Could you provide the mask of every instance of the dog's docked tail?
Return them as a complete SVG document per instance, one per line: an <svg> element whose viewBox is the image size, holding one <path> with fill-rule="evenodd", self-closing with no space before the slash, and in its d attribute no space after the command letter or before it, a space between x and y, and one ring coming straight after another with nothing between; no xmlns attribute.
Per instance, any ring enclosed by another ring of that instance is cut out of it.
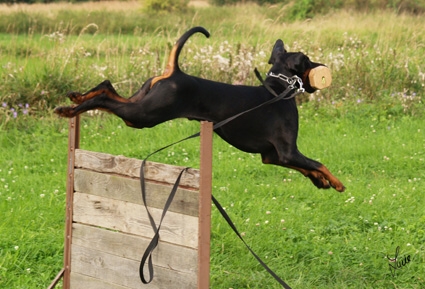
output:
<svg viewBox="0 0 425 289"><path fill-rule="evenodd" d="M180 70L178 64L178 58L183 47L187 40L194 34L199 32L203 34L208 38L210 34L205 28L197 26L199 27L194 27L189 30L180 37L173 47L170 53L167 65L163 74L152 79L150 87L151 87L157 82L163 79L167 78L171 76L173 72Z"/></svg>

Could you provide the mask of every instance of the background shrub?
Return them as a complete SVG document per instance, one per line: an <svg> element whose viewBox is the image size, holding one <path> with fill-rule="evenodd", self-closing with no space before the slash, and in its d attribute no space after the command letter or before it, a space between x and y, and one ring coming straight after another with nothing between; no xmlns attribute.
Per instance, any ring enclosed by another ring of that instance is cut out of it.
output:
<svg viewBox="0 0 425 289"><path fill-rule="evenodd" d="M322 15L337 10L344 9L362 12L375 12L379 10L392 10L397 13L422 14L425 12L425 1L421 0L350 0L346 1L340 0L317 0L299 0L295 1L287 0L254 0L251 2L261 5L273 5L278 4L285 8L285 17L289 20L301 20L311 18L317 15ZM231 0L210 0L211 4L219 6L226 5L232 5L244 3L247 1Z"/></svg>
<svg viewBox="0 0 425 289"><path fill-rule="evenodd" d="M317 1L313 0L301 0L297 1L289 1L286 10L288 20L301 20L311 18L317 15L325 15L336 10L346 9L344 10L363 12L367 13L371 12L375 12L383 10L391 10L399 14L402 13L407 13L416 15L425 13L425 1L419 0L409 0L405 1L401 0L347 0L349 1L333 0L328 1L322 0ZM268 0L260 0L264 2Z"/></svg>
<svg viewBox="0 0 425 289"><path fill-rule="evenodd" d="M187 10L188 6L189 0L144 0L143 3L144 10L148 12L156 12L154 13L163 12L176 12L183 11Z"/></svg>

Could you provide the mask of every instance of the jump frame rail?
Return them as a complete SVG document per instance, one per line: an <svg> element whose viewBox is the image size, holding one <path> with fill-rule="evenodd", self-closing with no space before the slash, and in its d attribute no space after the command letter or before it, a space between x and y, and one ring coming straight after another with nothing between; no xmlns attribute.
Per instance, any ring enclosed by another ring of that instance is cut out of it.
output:
<svg viewBox="0 0 425 289"><path fill-rule="evenodd" d="M212 172L212 154L213 132L213 123L202 120L201 125L200 136L200 159L199 182L198 209L198 246L197 289L205 289L209 288L210 277L210 239L211 217ZM62 285L64 289L71 289L71 246L73 238L73 221L74 185L75 153L80 145L80 116L69 119L68 154L67 174L66 197L66 214L65 225L64 248L64 263L63 267L53 280L47 289L53 289L63 279ZM140 281L140 288L145 287Z"/></svg>

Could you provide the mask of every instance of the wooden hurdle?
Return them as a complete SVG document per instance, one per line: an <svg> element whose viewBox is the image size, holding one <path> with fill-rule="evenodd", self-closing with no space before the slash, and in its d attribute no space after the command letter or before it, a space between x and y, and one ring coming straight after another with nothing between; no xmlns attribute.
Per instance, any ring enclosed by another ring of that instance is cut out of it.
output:
<svg viewBox="0 0 425 289"><path fill-rule="evenodd" d="M200 169L190 169L184 173L174 200L164 220L160 234L161 238L153 257L155 276L152 282L146 285L141 282L139 276L139 266L141 258L154 233L151 227L142 201L139 174L142 161L119 156L87 151L79 149L79 117L70 119L69 128L69 140L64 260L64 266L48 288L54 288L62 278L64 289L92 288L91 289L162 288L173 289L190 288L209 289L211 205L212 163L212 122L201 122L200 158ZM150 162L146 162L145 179L149 210L158 223L166 199L182 167Z"/></svg>

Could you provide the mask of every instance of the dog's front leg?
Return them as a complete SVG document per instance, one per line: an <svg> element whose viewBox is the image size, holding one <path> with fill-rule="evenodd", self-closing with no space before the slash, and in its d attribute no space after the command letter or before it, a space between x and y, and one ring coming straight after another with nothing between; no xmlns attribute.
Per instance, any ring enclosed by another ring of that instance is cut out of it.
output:
<svg viewBox="0 0 425 289"><path fill-rule="evenodd" d="M345 189L344 185L334 176L330 172L324 165L318 162L308 158L303 155L297 150L285 154L280 150L280 154L276 151L273 150L266 153L262 153L262 159L263 163L268 164L273 164L290 168L294 169L298 171L311 180L316 187L323 189L327 189L331 187L342 193Z"/></svg>

